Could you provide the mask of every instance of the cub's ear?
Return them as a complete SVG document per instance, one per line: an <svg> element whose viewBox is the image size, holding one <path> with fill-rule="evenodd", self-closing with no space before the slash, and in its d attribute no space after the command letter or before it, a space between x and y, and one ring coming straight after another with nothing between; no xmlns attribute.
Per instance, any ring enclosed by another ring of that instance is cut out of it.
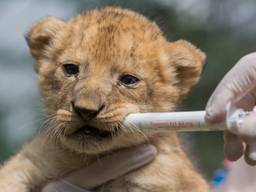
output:
<svg viewBox="0 0 256 192"><path fill-rule="evenodd" d="M171 63L174 67L176 71L177 79L177 85L180 89L180 96L182 97L186 95L192 86L196 84L198 81L200 77L206 59L206 55L192 44L184 40L178 40L178 41L170 43L169 59L171 60Z"/></svg>
<svg viewBox="0 0 256 192"><path fill-rule="evenodd" d="M41 58L48 57L46 56L44 51L47 46L51 45L52 41L56 35L56 33L60 30L65 26L65 22L56 18L52 17L48 17L46 18L45 18L33 25L29 32L25 35L25 38L30 49L30 51L33 57L36 61L40 60ZM39 67L40 66L35 66L37 72Z"/></svg>

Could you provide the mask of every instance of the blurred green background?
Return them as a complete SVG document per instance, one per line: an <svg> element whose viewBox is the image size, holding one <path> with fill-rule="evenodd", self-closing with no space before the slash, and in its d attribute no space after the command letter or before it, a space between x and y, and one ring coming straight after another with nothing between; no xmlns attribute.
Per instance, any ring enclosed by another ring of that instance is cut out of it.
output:
<svg viewBox="0 0 256 192"><path fill-rule="evenodd" d="M40 99L37 92L36 80L36 76L33 71L33 62L30 56L25 42L23 37L29 27L32 23L41 18L50 15L58 17L63 19L67 19L83 10L109 5L129 8L143 14L158 23L169 40L185 39L191 42L197 46L207 54L207 64L200 82L196 87L194 87L190 94L180 107L180 110L203 110L210 95L223 76L242 56L255 50L256 44L256 0L224 0L220 1L212 0L116 0L46 0L42 1L38 0L0 0L0 75L0 162L2 162L20 149L21 145L30 139L38 131L43 120L43 114L40 109ZM198 133L184 134L181 136L190 150L191 158L208 178L211 178L214 170L220 166L223 159L223 142L221 133L210 132L212 133Z"/></svg>

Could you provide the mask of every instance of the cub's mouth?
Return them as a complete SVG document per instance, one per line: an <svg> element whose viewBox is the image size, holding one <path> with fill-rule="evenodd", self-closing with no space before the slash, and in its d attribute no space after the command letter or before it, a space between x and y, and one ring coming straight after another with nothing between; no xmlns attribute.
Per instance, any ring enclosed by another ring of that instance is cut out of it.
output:
<svg viewBox="0 0 256 192"><path fill-rule="evenodd" d="M93 126L89 125L85 125L81 127L72 134L72 136L85 136L92 137L100 139L110 139L116 135L117 135L117 133L118 129L116 127L115 129L111 131L103 130Z"/></svg>

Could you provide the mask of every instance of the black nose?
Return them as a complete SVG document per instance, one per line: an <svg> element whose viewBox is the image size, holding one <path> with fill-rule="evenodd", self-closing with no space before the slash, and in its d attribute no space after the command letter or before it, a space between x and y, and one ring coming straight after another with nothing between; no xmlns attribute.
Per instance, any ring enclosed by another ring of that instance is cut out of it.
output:
<svg viewBox="0 0 256 192"><path fill-rule="evenodd" d="M73 101L72 104L72 106L74 110L74 112L78 114L81 117L86 120L89 120L94 118L101 112L104 107L104 105L102 105L98 107L93 108L76 105Z"/></svg>

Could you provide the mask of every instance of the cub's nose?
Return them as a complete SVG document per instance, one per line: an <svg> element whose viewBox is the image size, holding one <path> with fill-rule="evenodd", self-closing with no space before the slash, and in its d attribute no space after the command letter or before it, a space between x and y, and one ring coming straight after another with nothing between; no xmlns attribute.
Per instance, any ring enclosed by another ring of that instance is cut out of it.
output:
<svg viewBox="0 0 256 192"><path fill-rule="evenodd" d="M94 106L92 107L79 105L73 102L71 103L74 111L76 113L85 120L89 120L95 118L100 112L104 108L104 104L103 104L99 106Z"/></svg>

